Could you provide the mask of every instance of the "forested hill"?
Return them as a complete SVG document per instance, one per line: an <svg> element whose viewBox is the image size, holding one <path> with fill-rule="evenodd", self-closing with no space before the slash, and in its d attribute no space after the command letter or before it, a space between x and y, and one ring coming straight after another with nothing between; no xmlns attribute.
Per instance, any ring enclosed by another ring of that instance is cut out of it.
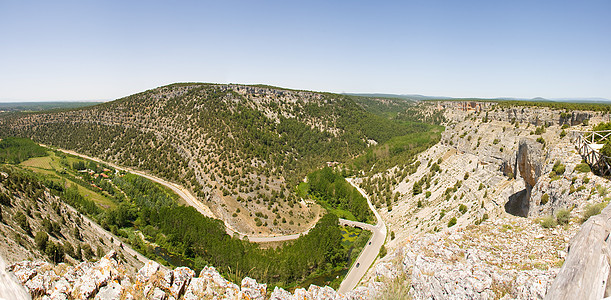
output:
<svg viewBox="0 0 611 300"><path fill-rule="evenodd" d="M106 160L148 171L159 176L182 184L189 188L221 218L228 220L245 233L273 232L282 233L295 232L315 221L316 206L308 206L299 202L293 191L296 184L310 172L330 161L345 161L359 155L373 142L382 143L394 137L407 134L414 130L407 126L367 112L346 95L300 91L263 86L227 85L187 83L168 85L95 106L67 111L40 113L17 113L0 117L0 136L25 136L41 143L72 150Z"/></svg>

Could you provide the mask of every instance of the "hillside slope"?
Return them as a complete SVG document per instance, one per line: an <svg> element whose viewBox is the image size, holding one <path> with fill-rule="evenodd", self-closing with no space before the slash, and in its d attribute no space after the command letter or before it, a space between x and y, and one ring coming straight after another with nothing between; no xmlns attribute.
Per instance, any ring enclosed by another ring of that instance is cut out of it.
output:
<svg viewBox="0 0 611 300"><path fill-rule="evenodd" d="M596 124L606 119L604 113L589 111L569 111L547 108L525 107L506 107L489 103L442 102L429 105L431 110L442 110L448 122L440 143L419 154L414 163L403 168L393 168L361 180L361 186L375 197L385 193L399 195L389 206L378 200L381 213L391 232L391 239L387 241L388 254L379 260L366 276L365 283L373 285L383 282L409 282L410 295L415 298L469 298L482 299L503 298L531 299L544 298L567 256L569 242L582 226L582 222L608 204L611 182L590 172L575 148L576 131L592 129L585 123Z"/></svg>
<svg viewBox="0 0 611 300"><path fill-rule="evenodd" d="M367 112L347 96L333 94L288 90L264 86L197 84L174 84L147 91L97 106L61 112L4 115L0 120L0 136L14 135L28 137L38 142L74 151L150 172L191 189L212 211L218 218L225 220L238 231L248 234L285 234L299 232L307 227L311 227L321 213L320 206L299 200L293 191L295 186L311 171L329 162L344 161L356 156L373 143L382 143L393 137L407 134L418 130Z"/></svg>

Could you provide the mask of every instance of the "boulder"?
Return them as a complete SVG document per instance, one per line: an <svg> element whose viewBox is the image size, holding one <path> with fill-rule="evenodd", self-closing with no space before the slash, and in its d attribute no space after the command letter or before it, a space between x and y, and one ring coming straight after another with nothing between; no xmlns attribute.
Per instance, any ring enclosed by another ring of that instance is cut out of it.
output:
<svg viewBox="0 0 611 300"><path fill-rule="evenodd" d="M245 276L241 282L241 288L238 299L244 299L261 300L265 299L267 288L266 284L258 284L256 280Z"/></svg>
<svg viewBox="0 0 611 300"><path fill-rule="evenodd" d="M117 300L121 299L121 294L123 290L123 287L116 281L114 281L101 288L94 298L97 300Z"/></svg>
<svg viewBox="0 0 611 300"><path fill-rule="evenodd" d="M610 237L611 229L611 206L607 206L600 215L594 216L588 219L582 226L580 230L573 238L570 243L569 250L565 261L561 269L556 278L553 282L545 299L601 299L611 295L611 287L608 283L610 273L611 249L611 241Z"/></svg>
<svg viewBox="0 0 611 300"><path fill-rule="evenodd" d="M157 262L150 260L151 261L147 261L143 267L139 269L138 274L137 272L136 279L140 282L144 282L148 281L153 274L159 270L160 266Z"/></svg>
<svg viewBox="0 0 611 300"><path fill-rule="evenodd" d="M289 300L293 299L293 297L291 293L281 288L277 287L275 287L270 297L270 300Z"/></svg>
<svg viewBox="0 0 611 300"><path fill-rule="evenodd" d="M195 274L194 271L186 267L180 267L169 273L172 273L173 281L170 290L171 295L177 299L184 293L191 280Z"/></svg>

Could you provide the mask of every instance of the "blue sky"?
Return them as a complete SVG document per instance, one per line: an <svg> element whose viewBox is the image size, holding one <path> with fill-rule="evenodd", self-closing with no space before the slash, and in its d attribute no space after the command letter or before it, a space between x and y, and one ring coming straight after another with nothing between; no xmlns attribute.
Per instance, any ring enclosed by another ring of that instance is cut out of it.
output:
<svg viewBox="0 0 611 300"><path fill-rule="evenodd" d="M611 1L435 1L139 1L20 1L0 0L0 101L115 99L144 90L175 82L260 83L299 89L338 92L417 94L462 97L520 97L524 98L611 97Z"/></svg>

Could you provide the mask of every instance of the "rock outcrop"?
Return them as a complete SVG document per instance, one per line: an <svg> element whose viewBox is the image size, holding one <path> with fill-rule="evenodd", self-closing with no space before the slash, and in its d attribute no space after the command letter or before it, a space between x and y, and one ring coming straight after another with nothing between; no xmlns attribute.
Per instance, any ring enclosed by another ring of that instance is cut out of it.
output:
<svg viewBox="0 0 611 300"><path fill-rule="evenodd" d="M546 165L546 156L542 148L542 144L536 142L528 138L521 138L518 149L516 153L515 158L511 157L509 162L504 164L504 168L510 170L509 173L513 173L516 177L524 180L525 185L525 189L518 192L510 196L508 201L505 205L505 211L516 216L526 217L529 213L532 188L536 185Z"/></svg>
<svg viewBox="0 0 611 300"><path fill-rule="evenodd" d="M201 299L246 299L255 300L274 299L278 300L307 299L371 299L375 293L374 288L360 287L344 295L329 287L320 287L311 284L308 289L298 288L292 293L276 286L268 298L267 285L248 277L243 278L239 286L223 278L214 267L205 267L196 278L196 272L186 267L180 267L173 270L163 270L157 262L149 261L139 270L135 276L131 276L117 259L117 253L112 251L96 262L83 262L75 266L63 264L54 265L46 262L21 261L6 268L22 283L33 298L54 299L182 299L190 300Z"/></svg>
<svg viewBox="0 0 611 300"><path fill-rule="evenodd" d="M584 223L581 229L574 237L571 241L567 257L559 273L553 283L545 299L600 299L611 296L611 286L608 284L610 272L611 252L611 241L610 237L611 229L611 207L606 207L600 215L592 217Z"/></svg>

